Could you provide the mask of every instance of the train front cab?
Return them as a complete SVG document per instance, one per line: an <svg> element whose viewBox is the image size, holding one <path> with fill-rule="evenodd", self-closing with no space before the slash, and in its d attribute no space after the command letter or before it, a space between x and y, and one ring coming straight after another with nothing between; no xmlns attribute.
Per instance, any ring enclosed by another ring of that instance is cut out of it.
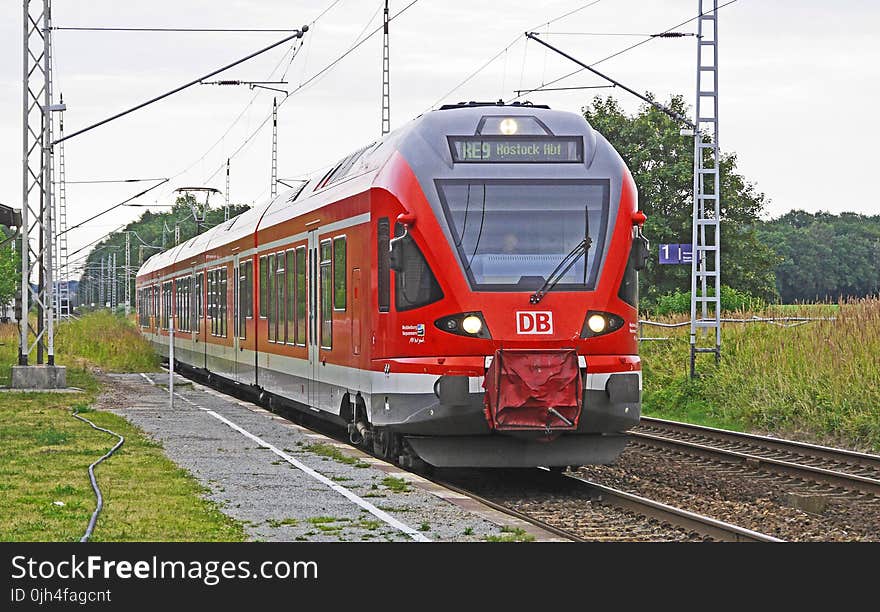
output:
<svg viewBox="0 0 880 612"><path fill-rule="evenodd" d="M645 218L636 210L636 188L619 155L580 119L590 163L583 162L584 149L574 151L580 164L453 163L446 173L424 160L425 152L402 147L402 154L390 162L386 175L394 177L387 194L374 197L377 330L373 369L382 368L389 385L374 385L370 403L371 425L400 434L419 457L434 466L513 467L581 465L613 462L627 443L624 432L640 421L641 374L637 348L637 270L643 263L647 247L639 229Z"/></svg>

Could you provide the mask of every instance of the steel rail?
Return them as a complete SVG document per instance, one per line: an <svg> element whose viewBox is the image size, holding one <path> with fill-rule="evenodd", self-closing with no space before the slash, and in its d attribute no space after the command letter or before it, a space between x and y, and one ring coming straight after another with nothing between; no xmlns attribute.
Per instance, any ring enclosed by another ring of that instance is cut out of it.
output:
<svg viewBox="0 0 880 612"><path fill-rule="evenodd" d="M685 449L689 453L696 454L705 458L716 460L720 457L737 461L755 468L765 467L769 470L798 478L811 480L850 490L856 490L874 495L880 496L880 479L780 459L698 443L673 437L630 430L629 435L635 439L645 441L649 444L673 450Z"/></svg>
<svg viewBox="0 0 880 612"><path fill-rule="evenodd" d="M613 506L655 519L670 526L692 531L719 541L746 542L781 542L785 541L769 535L747 529L712 518L599 484L571 474L564 474L565 477L582 483L600 494L600 500Z"/></svg>
<svg viewBox="0 0 880 612"><path fill-rule="evenodd" d="M776 450L791 452L795 449L802 450L814 457L819 458L840 461L852 461L869 468L880 470L880 455L792 440L777 438L769 436L728 430L664 419L642 416L641 420L642 424L654 425L683 433L692 433L705 434L733 441L758 442Z"/></svg>
<svg viewBox="0 0 880 612"><path fill-rule="evenodd" d="M537 527L565 539L577 542L587 542L587 540L564 529L555 526L542 520L481 496L459 486L444 480L435 478L407 468L402 468L430 481L437 485L463 495L491 508ZM371 456L387 461L370 453Z"/></svg>
<svg viewBox="0 0 880 612"><path fill-rule="evenodd" d="M721 541L779 542L783 541L768 535L753 531L685 510L598 484L570 474L560 475L550 472L545 467L539 470L551 477L570 479L599 493L601 501L614 507L656 520L671 527L681 529ZM442 478L396 464L401 469L414 474L444 488L469 498L488 507L564 539L576 542L591 541L538 518L482 496ZM368 449L352 445L345 434L318 423L310 422L307 428L328 436L382 461L388 461ZM219 380L209 381L200 373L185 366L179 373L228 395L230 389ZM275 408L270 410L285 417L284 412L279 413Z"/></svg>

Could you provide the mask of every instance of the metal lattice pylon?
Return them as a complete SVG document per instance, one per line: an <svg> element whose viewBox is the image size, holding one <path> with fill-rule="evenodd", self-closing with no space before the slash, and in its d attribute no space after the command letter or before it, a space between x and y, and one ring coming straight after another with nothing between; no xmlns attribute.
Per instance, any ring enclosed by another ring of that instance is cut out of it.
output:
<svg viewBox="0 0 880 612"><path fill-rule="evenodd" d="M54 365L53 265L54 237L52 226L53 201L52 196L52 93L51 0L23 0L23 145L21 291L21 312L19 346L19 365L28 365L30 352L36 350L36 364ZM31 326L28 314L31 303L36 307L36 328ZM35 275L37 283L35 290L31 284ZM33 240L38 244L35 250Z"/></svg>
<svg viewBox="0 0 880 612"><path fill-rule="evenodd" d="M717 363L721 358L720 236L720 169L718 105L718 0L697 0L699 9L697 47L696 128L694 134L694 196L693 209L690 342L690 375L695 376L697 355L705 353L714 354Z"/></svg>
<svg viewBox="0 0 880 612"><path fill-rule="evenodd" d="M70 296L68 261L67 222L66 177L66 166L64 144L63 140L59 145L58 166L58 185L57 238L55 242L56 252L55 263L56 267L57 293L56 314L58 321L69 318L71 305ZM59 116L59 134L62 138L64 134L64 117L62 112ZM63 105L63 95L59 100Z"/></svg>
<svg viewBox="0 0 880 612"><path fill-rule="evenodd" d="M271 166L270 189L271 199L274 199L277 195L278 174L277 173L277 145L278 141L277 122L277 102L276 98L273 98L273 104L272 123L273 127L272 136L272 149Z"/></svg>
<svg viewBox="0 0 880 612"><path fill-rule="evenodd" d="M386 0L384 9L383 44L383 62L382 105L382 129L381 134L384 136L390 132L390 61L389 38L389 14L388 1Z"/></svg>
<svg viewBox="0 0 880 612"><path fill-rule="evenodd" d="M230 159L228 157L226 167L226 176L225 195L224 220L228 221L230 217ZM277 167L276 172L277 174ZM277 183L277 176L276 181Z"/></svg>
<svg viewBox="0 0 880 612"><path fill-rule="evenodd" d="M130 276L132 272L131 263L131 231L125 231L126 237L124 261L124 294L125 316L128 317L131 312L131 283Z"/></svg>

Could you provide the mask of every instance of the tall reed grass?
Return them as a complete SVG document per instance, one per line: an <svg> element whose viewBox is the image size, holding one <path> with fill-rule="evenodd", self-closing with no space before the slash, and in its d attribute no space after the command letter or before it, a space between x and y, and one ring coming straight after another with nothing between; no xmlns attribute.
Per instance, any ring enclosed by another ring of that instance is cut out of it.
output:
<svg viewBox="0 0 880 612"><path fill-rule="evenodd" d="M790 328L764 323L724 324L722 332L722 361L717 367L709 356L698 356L698 369L704 375L692 382L688 377L688 328L655 333L657 328L646 328L646 335L672 337L668 342L642 342L641 349L645 380L645 413L702 421L713 424L766 431L880 451L880 298L844 301L836 305L799 306L756 312L728 313L734 318L747 318L753 316L835 316L835 321L817 321Z"/></svg>
<svg viewBox="0 0 880 612"><path fill-rule="evenodd" d="M56 334L56 342L57 352L67 360L80 359L104 370L116 372L143 372L154 371L158 368L159 360L151 346L142 336L135 325L130 320L103 310L88 313L78 319L71 320L60 325Z"/></svg>

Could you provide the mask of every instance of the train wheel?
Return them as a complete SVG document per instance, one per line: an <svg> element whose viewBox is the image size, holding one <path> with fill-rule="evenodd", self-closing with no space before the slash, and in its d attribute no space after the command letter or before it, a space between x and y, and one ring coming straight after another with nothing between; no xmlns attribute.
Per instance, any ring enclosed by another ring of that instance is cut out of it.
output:
<svg viewBox="0 0 880 612"><path fill-rule="evenodd" d="M374 430L373 441L373 452L382 458L396 463L398 457L400 445L398 435L384 428L378 428Z"/></svg>

